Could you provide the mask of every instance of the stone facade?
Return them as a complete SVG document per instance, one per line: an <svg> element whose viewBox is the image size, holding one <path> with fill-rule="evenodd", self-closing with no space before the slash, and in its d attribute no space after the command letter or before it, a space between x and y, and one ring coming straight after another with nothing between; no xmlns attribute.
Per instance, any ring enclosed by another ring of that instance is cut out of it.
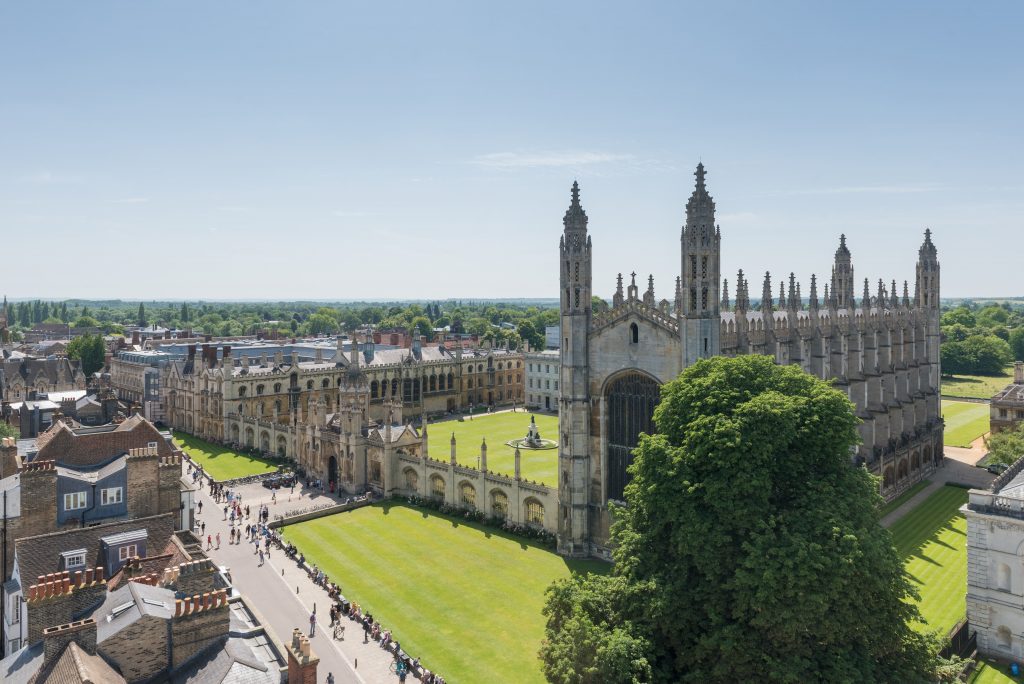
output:
<svg viewBox="0 0 1024 684"><path fill-rule="evenodd" d="M996 479L989 490L970 490L968 503L961 509L967 521L967 542L968 568L966 605L970 628L977 634L977 645L981 655L1008 660L1020 660L1024 655L1024 473L1024 459L1020 459Z"/></svg>
<svg viewBox="0 0 1024 684"><path fill-rule="evenodd" d="M872 293L866 278L860 299L856 299L852 260L843 235L822 298L814 275L806 299L792 273L774 298L771 274L765 274L760 304L753 307L743 270L737 275L735 302L729 300L728 285L720 276L721 230L715 221L715 203L706 189L704 167L697 165L696 186L688 202L681 238L681 272L676 281L673 301L655 298L653 277L641 295L634 273L626 289L620 274L610 309L597 313L591 311L593 247L575 182L560 244L561 378L559 457L559 550L570 555L607 554L609 500L621 498L638 433L654 429L650 418L658 401L658 387L698 360L719 355L764 354L836 384L856 406L862 443L850 460L881 476L881 494L891 498L924 477L942 461L942 423L939 407L939 261L928 230L918 255L914 296L905 280L901 297L894 279L888 286L881 279Z"/></svg>
<svg viewBox="0 0 1024 684"><path fill-rule="evenodd" d="M558 406L560 371L560 353L556 349L547 351L526 353L524 361L526 366L526 403L527 407L550 411L558 411Z"/></svg>
<svg viewBox="0 0 1024 684"><path fill-rule="evenodd" d="M213 441L240 444L291 458L295 453L287 439L276 439L268 432L245 432L242 417L276 425L280 428L310 424L319 402L323 401L322 415L333 414L339 406L338 392L353 361L353 353L344 354L340 347L332 358L325 358L320 349L313 360L302 360L297 351L287 358L280 353L271 358L250 359L244 356L236 365L227 346L218 362L215 348L191 349L188 359L169 364L162 382L166 420L171 427ZM367 380L369 420L384 420L388 404L400 401L410 413L436 415L466 410L473 406L497 406L523 403L523 358L520 352L496 348L464 349L460 346L421 346L415 340L410 349L375 349L375 343L353 344L360 358L356 362Z"/></svg>
<svg viewBox="0 0 1024 684"><path fill-rule="evenodd" d="M86 389L86 379L77 362L64 358L40 358L21 357L0 360L0 401L7 403L22 401L52 392L61 392Z"/></svg>

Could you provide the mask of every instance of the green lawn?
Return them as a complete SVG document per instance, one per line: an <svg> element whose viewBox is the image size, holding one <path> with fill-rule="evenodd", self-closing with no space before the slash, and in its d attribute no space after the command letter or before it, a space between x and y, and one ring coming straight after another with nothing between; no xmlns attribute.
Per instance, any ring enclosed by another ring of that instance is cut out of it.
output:
<svg viewBox="0 0 1024 684"><path fill-rule="evenodd" d="M915 484L909 489L901 494L893 500L883 505L880 510L880 518L884 517L896 509L930 484L930 480L923 480Z"/></svg>
<svg viewBox="0 0 1024 684"><path fill-rule="evenodd" d="M508 475L514 475L514 449L505 445L506 441L525 437L530 421L530 416L534 415L541 438L558 441L558 416L518 411L476 415L470 420L468 416L461 422L453 420L430 424L428 429L430 436L430 457L447 461L450 453L450 439L453 431L456 438L457 462L466 466L477 467L482 439L487 438L488 470ZM541 482L553 487L557 485L557 448L543 450L533 450L521 449L521 478Z"/></svg>
<svg viewBox="0 0 1024 684"><path fill-rule="evenodd" d="M945 396L984 399L988 399L1011 383L1013 378L1012 369L1000 375L994 376L945 376L941 378L941 394Z"/></svg>
<svg viewBox="0 0 1024 684"><path fill-rule="evenodd" d="M964 447L969 447L971 442L989 431L990 406L986 403L964 402L958 401L942 400L942 415L945 421L944 442L945 446Z"/></svg>
<svg viewBox="0 0 1024 684"><path fill-rule="evenodd" d="M959 512L959 507L967 502L967 489L945 485L890 528L898 551L904 557L906 570L921 596L918 606L926 625L920 625L920 629L938 629L944 634L965 616L966 572L967 560L965 519Z"/></svg>
<svg viewBox="0 0 1024 684"><path fill-rule="evenodd" d="M1021 682L1024 678L1019 677L1017 678L1012 677L1009 671L1009 666L991 661L981 659L977 662L977 666L970 678L970 684L1010 684L1016 682Z"/></svg>
<svg viewBox="0 0 1024 684"><path fill-rule="evenodd" d="M263 458L238 453L226 447L214 444L185 433L174 431L173 436L175 441L189 457L202 466L207 473L216 480L228 480L276 470L276 464Z"/></svg>
<svg viewBox="0 0 1024 684"><path fill-rule="evenodd" d="M381 620L408 653L421 658L425 666L443 675L448 682L543 682L537 655L545 624L541 612L546 587L555 579L568 576L571 571L607 571L608 565L595 561L569 561L547 550L488 528L403 505L381 504L289 526L283 530L286 539L293 542L341 588L344 595Z"/></svg>

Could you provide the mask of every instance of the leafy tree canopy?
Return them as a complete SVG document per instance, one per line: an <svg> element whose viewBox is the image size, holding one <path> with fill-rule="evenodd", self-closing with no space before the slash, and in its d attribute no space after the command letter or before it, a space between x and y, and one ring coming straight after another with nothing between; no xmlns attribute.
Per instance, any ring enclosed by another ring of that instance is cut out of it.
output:
<svg viewBox="0 0 1024 684"><path fill-rule="evenodd" d="M1009 465L1024 455L1024 423L1020 423L1015 430L1004 430L991 435L987 441L989 452L988 462Z"/></svg>
<svg viewBox="0 0 1024 684"><path fill-rule="evenodd" d="M98 335L84 335L72 339L67 348L68 358L79 360L87 377L104 368L106 348L102 337Z"/></svg>
<svg viewBox="0 0 1024 684"><path fill-rule="evenodd" d="M546 639L541 651L547 677L555 682L630 681L688 682L927 681L937 674L936 644L909 627L919 614L909 599L914 594L888 532L878 524L880 499L875 478L850 464L850 450L858 440L854 408L843 393L792 366L779 366L763 355L703 360L663 387L662 400L655 413L656 434L641 436L625 494L627 506L618 511L612 533L615 542L613 580L578 579L557 583L548 591ZM584 646L591 642L616 645L600 664L615 677L596 680L577 675L597 668L599 653Z"/></svg>

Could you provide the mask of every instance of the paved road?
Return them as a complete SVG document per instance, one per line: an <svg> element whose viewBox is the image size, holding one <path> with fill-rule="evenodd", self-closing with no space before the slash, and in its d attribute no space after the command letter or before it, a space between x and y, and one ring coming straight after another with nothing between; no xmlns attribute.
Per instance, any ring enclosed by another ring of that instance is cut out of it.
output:
<svg viewBox="0 0 1024 684"><path fill-rule="evenodd" d="M261 614L283 644L288 644L293 628L298 628L308 635L310 614L315 607L317 611L317 630L311 642L314 653L319 656L318 681L325 682L329 672L333 674L337 683L380 684L398 682L397 677L388 670L393 657L373 643L364 644L362 632L355 622L345 619L346 637L343 641L334 641L328 628L330 604L326 592L314 584L303 571L280 550L274 549L268 561L260 567L252 544L229 545L229 522L223 520L223 505L217 506L204 488L196 499L203 501L203 512L197 519L206 523L206 534L215 537L219 531L222 545L207 552L216 563L230 568L234 585ZM249 485L238 488L242 495L242 505L249 504L255 520L255 512L262 502L270 507L271 515L327 500L321 493L303 494L300 486L292 496L286 491L277 493L281 500L276 503L271 502L271 492L258 485ZM243 532L247 521L243 521L241 527Z"/></svg>

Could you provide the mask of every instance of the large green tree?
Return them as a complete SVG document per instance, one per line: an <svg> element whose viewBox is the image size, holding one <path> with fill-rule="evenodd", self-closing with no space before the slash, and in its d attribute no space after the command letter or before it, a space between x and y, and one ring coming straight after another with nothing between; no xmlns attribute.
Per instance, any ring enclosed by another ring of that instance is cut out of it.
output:
<svg viewBox="0 0 1024 684"><path fill-rule="evenodd" d="M69 358L79 360L83 371L87 377L104 368L106 348L102 337L98 335L84 335L75 338L68 344L67 353Z"/></svg>
<svg viewBox="0 0 1024 684"><path fill-rule="evenodd" d="M843 393L792 366L778 366L767 356L702 360L662 388L662 400L655 413L656 434L643 436L635 454L625 495L627 505L617 511L613 525L614 581L579 579L558 583L548 591L546 639L541 651L547 677L556 682L638 681L689 682L927 681L937 674L934 641L910 629L919 612L908 600L914 595L888 531L878 525L880 503L876 481L865 469L850 465L850 452L858 440L854 408ZM580 676L598 666L615 674L614 678ZM611 653L582 647L590 642L616 644Z"/></svg>
<svg viewBox="0 0 1024 684"><path fill-rule="evenodd" d="M992 435L987 441L987 446L989 450L988 462L1009 465L1013 463L1024 455L1024 423L1011 430L1003 430Z"/></svg>

